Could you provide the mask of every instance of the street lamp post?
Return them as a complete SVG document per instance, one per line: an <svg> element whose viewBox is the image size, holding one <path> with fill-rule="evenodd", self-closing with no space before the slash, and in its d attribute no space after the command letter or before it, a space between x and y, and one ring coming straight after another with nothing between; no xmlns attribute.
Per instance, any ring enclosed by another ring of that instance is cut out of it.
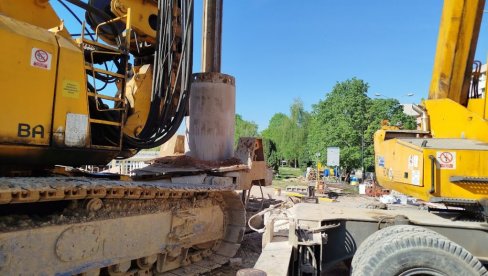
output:
<svg viewBox="0 0 488 276"><path fill-rule="evenodd" d="M365 101L363 101L362 107L363 121L361 125L361 181L364 181L365 172L364 159L364 145L365 127L365 122L366 110Z"/></svg>
<svg viewBox="0 0 488 276"><path fill-rule="evenodd" d="M396 98L388 97L380 93L375 93L374 96L377 97L382 97L386 99L394 99ZM411 97L415 95L416 94L409 92L411 93L407 93L399 96L403 97Z"/></svg>
<svg viewBox="0 0 488 276"><path fill-rule="evenodd" d="M319 183L319 174L320 176L319 167L319 159L321 155L320 152L318 152L314 155L316 155L316 161L317 159L316 163L317 161L316 166L317 166L316 181L316 187L314 188L318 189Z"/></svg>
<svg viewBox="0 0 488 276"><path fill-rule="evenodd" d="M364 157L364 127L362 131L361 144L361 157L362 165L361 180L363 184L364 182L365 174Z"/></svg>

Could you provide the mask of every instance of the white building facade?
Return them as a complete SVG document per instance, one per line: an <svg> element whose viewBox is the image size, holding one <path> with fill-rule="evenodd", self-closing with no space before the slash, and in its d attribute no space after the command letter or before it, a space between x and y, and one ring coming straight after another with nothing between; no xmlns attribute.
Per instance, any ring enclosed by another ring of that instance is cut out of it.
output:
<svg viewBox="0 0 488 276"><path fill-rule="evenodd" d="M478 88L478 94L480 94L483 99L485 96L487 80L487 64L483 64L481 68L481 74L479 79Z"/></svg>
<svg viewBox="0 0 488 276"><path fill-rule="evenodd" d="M154 159L159 157L159 151L141 151L134 156L127 159L121 159L119 160L115 159L110 162L107 166L108 167L107 171L120 174L127 175L133 175L133 170L139 169L148 166L147 161Z"/></svg>

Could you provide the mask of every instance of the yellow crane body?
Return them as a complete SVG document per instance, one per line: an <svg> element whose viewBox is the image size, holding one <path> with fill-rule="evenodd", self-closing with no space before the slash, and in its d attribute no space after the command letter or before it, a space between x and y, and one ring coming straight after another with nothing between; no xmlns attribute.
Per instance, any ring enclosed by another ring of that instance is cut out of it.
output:
<svg viewBox="0 0 488 276"><path fill-rule="evenodd" d="M376 158L376 169L378 182L383 186L426 201L459 202L475 203L488 197L488 185L485 184L488 173L488 144L466 139L435 139L431 138L419 139L414 137L410 138L392 139L383 140L385 136L399 134L392 131L382 131L377 134L376 139L383 139L380 144L382 149L377 149Z"/></svg>
<svg viewBox="0 0 488 276"><path fill-rule="evenodd" d="M10 43L1 43L0 50L5 53L0 71L4 91L3 95L2 108L6 115L0 117L0 155L11 163L38 163L42 162L56 164L67 157L60 154L63 150L83 152L76 149L90 149L90 132L88 121L88 96L86 86L85 65L80 47L57 32L48 32L43 28L20 21L0 14L0 37ZM98 162L108 161L118 154L115 152L101 157ZM76 157L80 162L87 161L87 158ZM50 151L55 147L55 153Z"/></svg>
<svg viewBox="0 0 488 276"><path fill-rule="evenodd" d="M0 0L0 39L2 96L0 123L0 260L0 275L159 275L171 271L178 275L195 275L205 273L225 263L237 253L247 224L245 206L252 186L270 184L261 141L256 138L241 139L237 148L237 157L227 160L202 161L173 151L178 156L167 156L156 160L132 177L109 173L90 173L82 168L70 168L85 165L107 165L112 159L130 157L140 150L158 147L170 139L177 131L188 110L192 64L193 0L158 1L154 0L73 0L59 1L78 21L82 20L67 4L83 9L86 21L81 22L80 34L68 32L48 0ZM241 197L234 190L243 190Z"/></svg>
<svg viewBox="0 0 488 276"><path fill-rule="evenodd" d="M474 58L485 0L465 0L463 1L445 1L440 26L429 96L418 109L420 123L418 130L409 131L383 128L376 133L374 138L375 150L375 168L378 182L383 186L426 201L438 202L458 206L482 206L488 213L488 148L487 97L471 96L477 92L470 91L470 86L477 80L472 79Z"/></svg>
<svg viewBox="0 0 488 276"><path fill-rule="evenodd" d="M107 1L116 17L109 21L99 23L95 29L97 41L90 40L84 28L81 37L73 39L47 0L18 1L5 0L0 2L0 35L5 43L0 44L0 50L5 53L0 71L4 91L2 108L8 116L0 116L0 164L7 165L12 168L25 167L28 171L33 166L71 165L76 166L87 164L104 165L117 156L127 157L137 153L137 148L123 146L122 136L137 137L143 129L149 114L152 88L152 61L141 63L120 72L112 72L100 66L100 56L110 61L116 58L128 60L128 52L142 52L140 43L154 44L156 33L152 21L157 22L157 7L155 1ZM135 39L125 39L127 45L117 44L114 38L101 31L115 21L126 28L121 30L122 36L135 33ZM116 90L109 96L97 92L95 74L116 78ZM112 103L111 107L103 106L107 101ZM107 133L111 133L112 137L106 139ZM177 82L174 75L172 82Z"/></svg>

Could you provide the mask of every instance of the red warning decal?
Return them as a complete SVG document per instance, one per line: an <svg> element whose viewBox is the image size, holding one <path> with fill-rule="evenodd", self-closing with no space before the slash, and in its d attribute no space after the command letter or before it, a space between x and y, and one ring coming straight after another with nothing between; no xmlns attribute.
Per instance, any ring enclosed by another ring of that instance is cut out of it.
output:
<svg viewBox="0 0 488 276"><path fill-rule="evenodd" d="M42 49L34 48L32 48L31 59L31 66L48 70L52 69L51 68L52 55L48 52Z"/></svg>
<svg viewBox="0 0 488 276"><path fill-rule="evenodd" d="M437 160L441 169L456 169L456 152L449 152L445 151L447 152L437 152Z"/></svg>

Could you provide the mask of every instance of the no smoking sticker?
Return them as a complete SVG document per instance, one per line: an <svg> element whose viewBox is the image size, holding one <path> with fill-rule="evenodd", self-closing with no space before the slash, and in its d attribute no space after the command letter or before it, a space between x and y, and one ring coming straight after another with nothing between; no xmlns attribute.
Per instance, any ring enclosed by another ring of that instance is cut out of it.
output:
<svg viewBox="0 0 488 276"><path fill-rule="evenodd" d="M36 48L32 48L31 57L31 66L48 70L52 69L51 68L52 54L42 49Z"/></svg>
<svg viewBox="0 0 488 276"><path fill-rule="evenodd" d="M446 151L442 152L443 151L438 151L436 155L438 163L439 162L440 169L456 169L456 152L450 152Z"/></svg>

